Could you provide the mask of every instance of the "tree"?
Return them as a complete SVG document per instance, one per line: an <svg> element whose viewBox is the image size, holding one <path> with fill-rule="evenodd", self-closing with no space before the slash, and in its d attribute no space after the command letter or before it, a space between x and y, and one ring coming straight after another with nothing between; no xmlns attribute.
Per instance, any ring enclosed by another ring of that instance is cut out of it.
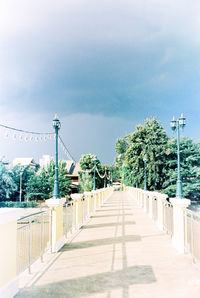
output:
<svg viewBox="0 0 200 298"><path fill-rule="evenodd" d="M92 170L94 167L94 160L96 160L96 166L99 173L99 174L103 176L105 172L105 171L102 166L99 159L98 159L96 155L90 154L86 154L88 155L83 155L80 160L81 171L79 172L80 188L80 192L87 191L91 191L93 188L93 184L94 170ZM96 179L95 177L96 184L96 188L100 188L103 187L104 184L104 180L100 178L96 170Z"/></svg>
<svg viewBox="0 0 200 298"><path fill-rule="evenodd" d="M30 178L35 175L35 170L34 170L28 166L22 166L17 165L12 168L12 176L14 181L17 186L17 188L15 192L10 196L10 200L16 201L19 200L20 192L20 178L21 180L22 197L22 201L24 200L26 193L25 189Z"/></svg>
<svg viewBox="0 0 200 298"><path fill-rule="evenodd" d="M185 138L181 138L180 147L181 171L183 190L184 197L188 198L192 200L196 200L200 199L200 143L194 143L194 141L188 138L184 137ZM166 170L166 177L165 181L163 185L163 192L167 193L169 197L174 197L176 193L177 171L177 139L171 139L168 144L169 144L168 158L166 162L167 165Z"/></svg>
<svg viewBox="0 0 200 298"><path fill-rule="evenodd" d="M47 166L40 169L39 169L38 173L29 180L27 184L26 191L26 195L29 200L32 199L46 199L52 197L53 193L54 184L55 166L55 162L51 161ZM69 180L66 176L67 172L66 167L66 162L64 161L59 161L58 177L59 181L60 195L64 197L70 193L70 184L71 184Z"/></svg>
<svg viewBox="0 0 200 298"><path fill-rule="evenodd" d="M11 169L7 169L2 160L0 160L0 201L6 200L10 200L10 197L15 193L17 189L17 185L13 178L13 173Z"/></svg>
<svg viewBox="0 0 200 298"><path fill-rule="evenodd" d="M136 172L137 170L138 181L139 187L144 188L144 165L143 158L146 157L147 159L146 165L147 177L147 185L149 190L158 190L162 189L165 178L166 169L166 164L168 145L168 141L169 139L165 131L159 121L154 118L150 119L146 119L144 125L139 125L136 127L136 131L129 135L129 145L126 151L125 156L125 161L123 164L123 168L125 172L126 178L129 172L134 171L134 185L136 182ZM129 184L130 182L130 174L129 176Z"/></svg>

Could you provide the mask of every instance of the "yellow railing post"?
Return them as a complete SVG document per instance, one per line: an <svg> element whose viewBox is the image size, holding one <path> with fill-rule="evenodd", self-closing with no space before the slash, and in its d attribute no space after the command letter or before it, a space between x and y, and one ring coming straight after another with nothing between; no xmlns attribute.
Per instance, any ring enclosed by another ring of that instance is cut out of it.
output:
<svg viewBox="0 0 200 298"><path fill-rule="evenodd" d="M0 213L0 235L1 239L0 252L0 297L4 298L13 297L18 291L17 263L16 261L17 251L16 246L17 248L17 220L24 212L20 210L15 208L10 209L8 208L1 208Z"/></svg>
<svg viewBox="0 0 200 298"><path fill-rule="evenodd" d="M71 196L73 201L74 209L74 214L75 222L74 220L75 229L79 229L83 224L83 206L82 201L83 195L81 194L72 194Z"/></svg>
<svg viewBox="0 0 200 298"><path fill-rule="evenodd" d="M164 228L164 203L165 203L168 196L164 194L157 193L157 197L156 195L157 201L157 225L160 230L163 230Z"/></svg>
<svg viewBox="0 0 200 298"><path fill-rule="evenodd" d="M63 204L64 204L66 200L65 198L57 199L52 199L54 198L46 200L46 204L51 210L51 242L52 252L57 252L66 242L66 240L63 229Z"/></svg>
<svg viewBox="0 0 200 298"><path fill-rule="evenodd" d="M173 206L173 233L172 242L174 246L179 252L184 253L185 251L185 235L184 218L184 214L185 210L191 203L192 202L188 199L171 198L170 201Z"/></svg>

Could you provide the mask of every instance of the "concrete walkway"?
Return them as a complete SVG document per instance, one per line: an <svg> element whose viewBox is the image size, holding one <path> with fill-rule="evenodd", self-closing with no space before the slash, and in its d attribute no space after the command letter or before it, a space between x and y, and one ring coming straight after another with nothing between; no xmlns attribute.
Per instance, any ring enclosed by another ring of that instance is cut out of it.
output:
<svg viewBox="0 0 200 298"><path fill-rule="evenodd" d="M54 297L81 298L85 297L96 298L116 298L120 297L125 298L131 297L138 298L200 298L200 270L196 265L192 264L192 258L188 255L183 255L179 253L172 247L170 237L163 232L159 231L152 220L148 218L127 193L119 192L115 192L98 212L93 216L88 225L84 226L72 242L73 243L67 245L58 253L56 258L46 271L36 280L32 286L22 289L16 298L29 297Z"/></svg>

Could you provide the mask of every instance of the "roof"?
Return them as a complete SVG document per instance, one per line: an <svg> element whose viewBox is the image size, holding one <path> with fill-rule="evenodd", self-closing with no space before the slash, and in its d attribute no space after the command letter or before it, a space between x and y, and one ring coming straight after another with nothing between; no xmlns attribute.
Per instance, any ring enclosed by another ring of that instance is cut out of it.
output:
<svg viewBox="0 0 200 298"><path fill-rule="evenodd" d="M73 171L73 175L78 175L79 173L79 171L81 171L80 163L76 163L75 166L74 170Z"/></svg>
<svg viewBox="0 0 200 298"><path fill-rule="evenodd" d="M66 169L68 174L72 174L73 172L74 166L74 164L75 166L74 161L70 160L65 160L66 164Z"/></svg>
<svg viewBox="0 0 200 298"><path fill-rule="evenodd" d="M34 157L29 157L27 158L15 158L13 161L13 166L18 165L29 165L33 164L31 165L35 164L34 165L36 164L33 158Z"/></svg>

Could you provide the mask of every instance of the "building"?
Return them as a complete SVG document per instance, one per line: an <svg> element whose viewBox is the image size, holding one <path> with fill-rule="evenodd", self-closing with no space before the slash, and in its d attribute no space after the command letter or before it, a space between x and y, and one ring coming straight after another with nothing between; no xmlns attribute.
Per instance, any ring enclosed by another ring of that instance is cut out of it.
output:
<svg viewBox="0 0 200 298"><path fill-rule="evenodd" d="M52 159L53 161L53 157L49 155L43 155L41 159L39 159L39 163L40 167L46 167L51 161Z"/></svg>
<svg viewBox="0 0 200 298"><path fill-rule="evenodd" d="M31 166L29 167L35 170L37 165L33 158L34 157L30 157L26 158L15 158L12 163L14 167L15 166Z"/></svg>
<svg viewBox="0 0 200 298"><path fill-rule="evenodd" d="M79 171L81 170L80 163L76 163L73 161L67 161L67 172L66 177L68 177L69 178L71 182L71 186L72 192L77 192L79 183Z"/></svg>

